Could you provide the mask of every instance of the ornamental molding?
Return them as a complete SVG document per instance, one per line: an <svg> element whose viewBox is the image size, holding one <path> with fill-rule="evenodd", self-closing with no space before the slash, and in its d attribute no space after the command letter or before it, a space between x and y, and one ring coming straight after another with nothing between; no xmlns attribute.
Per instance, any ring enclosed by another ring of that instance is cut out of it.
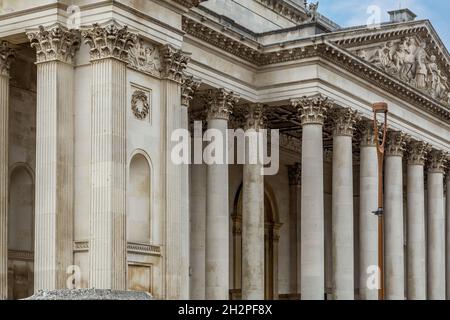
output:
<svg viewBox="0 0 450 320"><path fill-rule="evenodd" d="M286 166L288 167L288 169L289 185L294 186L301 186L301 180L302 168L301 163L294 163L296 164Z"/></svg>
<svg viewBox="0 0 450 320"><path fill-rule="evenodd" d="M134 46L130 48L129 52L128 63L131 68L136 70L156 77L160 77L161 62L160 61L159 51L155 44L147 43L141 38L139 38Z"/></svg>
<svg viewBox="0 0 450 320"><path fill-rule="evenodd" d="M288 46L281 45L277 48L266 48L245 38L232 37L227 35L225 30L211 27L203 21L197 21L189 17L183 17L183 29L187 34L204 41L258 67L310 58L319 58L331 63L377 86L381 89L392 94L445 121L450 121L450 106L442 100L435 99L426 92L415 87L388 73L358 56L355 51L348 47L358 44L380 41L380 38L396 36L398 40L429 29L425 27L406 24L402 29L375 31L371 32L367 29L344 31L323 35L325 39L319 38L313 38L306 40L301 40ZM447 65L447 56L442 52L445 48L434 53L440 63L440 70L450 70L450 64ZM428 33L427 37L430 49L439 42ZM355 33L358 35L350 38L345 35Z"/></svg>
<svg viewBox="0 0 450 320"><path fill-rule="evenodd" d="M357 111L355 111L350 108L333 108L330 113L330 118L333 124L333 136L348 136L352 137L355 129L356 123L360 120L360 116Z"/></svg>
<svg viewBox="0 0 450 320"><path fill-rule="evenodd" d="M182 79L181 92L181 105L187 107L189 107L190 103L193 99L195 93L201 85L202 81L201 79L197 78L192 75L188 75L184 74Z"/></svg>
<svg viewBox="0 0 450 320"><path fill-rule="evenodd" d="M205 102L207 111L207 120L218 119L229 120L235 106L240 100L240 96L231 91L222 88L217 90L209 90L203 98Z"/></svg>
<svg viewBox="0 0 450 320"><path fill-rule="evenodd" d="M81 41L80 31L71 29L70 30L61 25L57 24L49 27L39 26L38 30L34 31L28 31L27 35L32 47L36 49L36 57L37 63L41 63L53 61L59 61L73 65L76 52L80 47Z"/></svg>
<svg viewBox="0 0 450 320"><path fill-rule="evenodd" d="M251 129L256 130L265 129L267 124L267 118L265 109L266 107L265 105L258 103L254 104L251 104L243 106L244 117L245 121L244 122L244 129L249 130Z"/></svg>
<svg viewBox="0 0 450 320"><path fill-rule="evenodd" d="M176 48L168 44L163 46L160 50L161 68L161 76L166 79L175 81L181 83L183 79L184 71L187 67L188 62L189 63L191 54L185 52L180 49Z"/></svg>
<svg viewBox="0 0 450 320"><path fill-rule="evenodd" d="M135 45L138 39L137 35L128 31L128 27L119 25L113 21L101 26L96 23L92 25L92 27L87 28L82 31L82 36L86 45L90 46L90 56L92 62L97 60L112 58L120 60L129 64L129 55L130 51Z"/></svg>
<svg viewBox="0 0 450 320"><path fill-rule="evenodd" d="M160 256L161 254L161 247L145 243L127 242L127 252L137 254L143 255L147 255ZM73 241L73 248L74 252L89 252L90 248L89 240L82 240L78 241Z"/></svg>
<svg viewBox="0 0 450 320"><path fill-rule="evenodd" d="M359 58L368 62L383 71L393 76L443 104L450 105L450 100L449 81L447 67L438 61L438 57L433 53L428 39L418 36L413 36L395 40L389 40L385 42L376 44L376 46L364 49L358 49L355 53Z"/></svg>
<svg viewBox="0 0 450 320"><path fill-rule="evenodd" d="M15 52L7 41L0 41L0 76L9 76L10 68L11 64L15 58Z"/></svg>
<svg viewBox="0 0 450 320"><path fill-rule="evenodd" d="M374 121L372 120L365 119L361 121L359 121L357 126L360 136L360 143L361 147L375 147L376 145L375 134L374 125Z"/></svg>
<svg viewBox="0 0 450 320"><path fill-rule="evenodd" d="M144 120L148 117L150 112L150 107L151 109L149 98L147 93L141 90L135 90L132 95L131 105L131 109L136 119L140 120Z"/></svg>
<svg viewBox="0 0 450 320"><path fill-rule="evenodd" d="M173 0L173 1L186 7L189 8L197 7L200 3L207 1L208 0Z"/></svg>
<svg viewBox="0 0 450 320"><path fill-rule="evenodd" d="M408 146L407 150L408 158L408 164L411 165L418 165L423 166L426 164L427 158L428 155L431 150L431 145L427 143L420 141L412 141Z"/></svg>
<svg viewBox="0 0 450 320"><path fill-rule="evenodd" d="M329 98L320 94L310 97L305 96L301 98L291 100L291 104L296 110L297 108L298 118L303 125L314 124L324 125L325 120L326 118L327 112L333 108L334 104Z"/></svg>
<svg viewBox="0 0 450 320"><path fill-rule="evenodd" d="M31 251L12 250L8 250L8 259L13 260L29 261L33 261L34 259L34 253Z"/></svg>
<svg viewBox="0 0 450 320"><path fill-rule="evenodd" d="M433 150L429 153L428 162L428 172L431 173L440 173L444 174L446 169L446 165L448 161L449 154L446 152L439 150Z"/></svg>
<svg viewBox="0 0 450 320"><path fill-rule="evenodd" d="M385 152L387 156L394 156L403 157L406 150L406 146L410 139L408 135L402 132L398 131L388 131L387 136L386 148Z"/></svg>

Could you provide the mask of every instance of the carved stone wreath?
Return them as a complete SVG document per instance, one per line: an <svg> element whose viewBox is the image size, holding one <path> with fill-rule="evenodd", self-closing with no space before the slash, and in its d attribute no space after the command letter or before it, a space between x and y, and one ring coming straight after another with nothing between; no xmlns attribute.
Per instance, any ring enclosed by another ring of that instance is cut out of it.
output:
<svg viewBox="0 0 450 320"><path fill-rule="evenodd" d="M146 119L148 115L150 110L150 106L147 95L146 93L140 90L136 90L133 94L132 96L131 107L134 115L137 119L142 120Z"/></svg>

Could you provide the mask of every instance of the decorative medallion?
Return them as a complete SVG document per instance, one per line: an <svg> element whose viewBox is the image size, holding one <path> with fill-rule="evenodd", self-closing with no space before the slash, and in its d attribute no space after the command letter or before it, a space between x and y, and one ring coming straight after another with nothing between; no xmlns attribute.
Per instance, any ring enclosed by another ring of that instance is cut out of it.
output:
<svg viewBox="0 0 450 320"><path fill-rule="evenodd" d="M132 96L131 105L132 111L135 117L139 120L145 120L149 114L150 110L150 105L149 101L148 96L144 91L140 90L135 90Z"/></svg>

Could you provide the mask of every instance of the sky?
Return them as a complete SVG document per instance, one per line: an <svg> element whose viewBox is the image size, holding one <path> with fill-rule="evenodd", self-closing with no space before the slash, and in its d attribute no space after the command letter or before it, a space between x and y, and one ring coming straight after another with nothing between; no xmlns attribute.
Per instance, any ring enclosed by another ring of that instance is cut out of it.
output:
<svg viewBox="0 0 450 320"><path fill-rule="evenodd" d="M372 13L367 13L369 7L374 5L380 8L382 22L389 21L388 11L406 7L419 16L415 19L429 19L446 46L450 50L450 0L311 0L308 2L314 2L319 1L319 12L344 27L360 25L365 25L370 17Z"/></svg>

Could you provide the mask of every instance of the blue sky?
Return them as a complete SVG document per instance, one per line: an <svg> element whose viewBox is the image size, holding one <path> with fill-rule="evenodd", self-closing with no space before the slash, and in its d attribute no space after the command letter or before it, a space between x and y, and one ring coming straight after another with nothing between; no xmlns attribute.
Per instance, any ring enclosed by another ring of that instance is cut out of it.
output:
<svg viewBox="0 0 450 320"><path fill-rule="evenodd" d="M319 7L319 12L344 27L358 25L365 25L370 15L367 12L368 7L372 5L378 6L381 10L382 16L381 18L382 22L390 20L387 11L402 8L408 8L418 15L417 19L429 19L450 52L450 0L318 0L320 2ZM317 0L310 0L310 2L316 2Z"/></svg>

